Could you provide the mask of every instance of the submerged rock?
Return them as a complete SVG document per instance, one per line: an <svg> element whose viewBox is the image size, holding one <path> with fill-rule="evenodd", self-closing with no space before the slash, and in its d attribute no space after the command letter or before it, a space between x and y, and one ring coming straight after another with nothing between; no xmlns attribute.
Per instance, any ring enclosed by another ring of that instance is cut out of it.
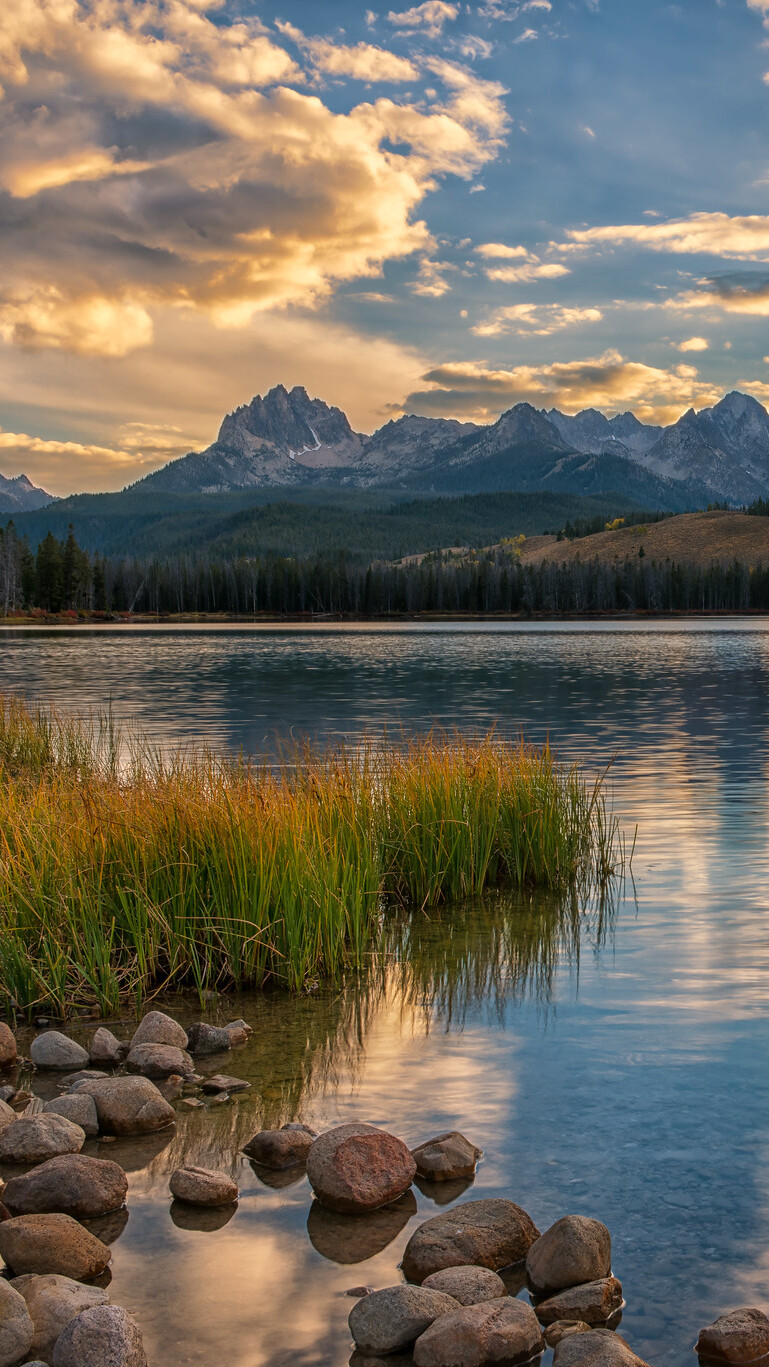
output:
<svg viewBox="0 0 769 1367"><path fill-rule="evenodd" d="M404 1253L403 1270L408 1280L421 1283L428 1275L448 1267L475 1265L497 1270L522 1260L540 1234L527 1212L513 1202L503 1198L490 1198L465 1203L425 1222L411 1236Z"/></svg>
<svg viewBox="0 0 769 1367"><path fill-rule="evenodd" d="M29 1350L50 1361L56 1341L72 1319L84 1310L108 1302L108 1292L98 1287L85 1285L68 1277L55 1274L38 1275L26 1274L13 1279L12 1286L25 1300L33 1325L33 1339Z"/></svg>
<svg viewBox="0 0 769 1367"><path fill-rule="evenodd" d="M12 1178L7 1182L2 1199L13 1215L61 1212L80 1219L97 1217L119 1208L125 1203L128 1185L124 1170L115 1162L79 1154L69 1154L50 1159L22 1176Z"/></svg>
<svg viewBox="0 0 769 1367"><path fill-rule="evenodd" d="M99 1027L92 1038L90 1048L90 1063L96 1065L118 1066L126 1056L130 1047L127 1042L121 1042L111 1031L104 1027Z"/></svg>
<svg viewBox="0 0 769 1367"><path fill-rule="evenodd" d="M224 1028L231 1032L243 1032L247 1037L253 1035L253 1029L244 1019L240 1018L226 1023Z"/></svg>
<svg viewBox="0 0 769 1367"><path fill-rule="evenodd" d="M4 1022L0 1022L0 1070L8 1069L14 1066L17 1060L17 1046L15 1037L9 1026Z"/></svg>
<svg viewBox="0 0 769 1367"><path fill-rule="evenodd" d="M546 1294L607 1277L611 1271L611 1238L608 1228L598 1220L576 1215L566 1215L556 1222L529 1248L526 1259L526 1272L532 1287L538 1294Z"/></svg>
<svg viewBox="0 0 769 1367"><path fill-rule="evenodd" d="M192 1026L188 1034L188 1049L192 1054L202 1056L223 1052L229 1052L232 1044L231 1036L227 1028L213 1026L203 1021Z"/></svg>
<svg viewBox="0 0 769 1367"><path fill-rule="evenodd" d="M85 1134L82 1128L63 1116L52 1113L41 1113L36 1115L15 1117L13 1123L8 1125L0 1134L0 1160L20 1164L36 1164L56 1156L79 1152L85 1141Z"/></svg>
<svg viewBox="0 0 769 1367"><path fill-rule="evenodd" d="M140 1329L133 1317L121 1306L101 1305L83 1311L70 1322L57 1341L52 1360L53 1367L148 1367Z"/></svg>
<svg viewBox="0 0 769 1367"><path fill-rule="evenodd" d="M622 1285L616 1277L607 1277L570 1288L539 1302L536 1306L537 1316L543 1324L549 1324L557 1320L580 1320L592 1325L602 1325L623 1305Z"/></svg>
<svg viewBox="0 0 769 1367"><path fill-rule="evenodd" d="M119 1136L149 1133L166 1127L174 1121L175 1115L173 1108L163 1097L158 1089L148 1078L137 1076L120 1076L99 1080L88 1080L78 1085L78 1092L93 1096L98 1114L100 1130L108 1134Z"/></svg>
<svg viewBox="0 0 769 1367"><path fill-rule="evenodd" d="M62 1116L80 1127L84 1132L86 1136L94 1136L98 1134L99 1126L95 1102L92 1097L87 1095L68 1094L46 1102L43 1107L43 1114L51 1113Z"/></svg>
<svg viewBox="0 0 769 1367"><path fill-rule="evenodd" d="M508 1292L504 1281L493 1270L483 1267L468 1265L445 1268L428 1276L422 1283L423 1287L442 1291L451 1296L462 1306L478 1304L505 1296Z"/></svg>
<svg viewBox="0 0 769 1367"><path fill-rule="evenodd" d="M477 1148L458 1131L449 1131L441 1134L417 1146L412 1152L419 1176L430 1181L450 1181L474 1175L478 1159L482 1156L482 1150Z"/></svg>
<svg viewBox="0 0 769 1367"><path fill-rule="evenodd" d="M366 1124L347 1124L325 1132L314 1142L307 1156L307 1172L310 1183L319 1200L333 1210L350 1213L373 1211L395 1200L409 1188L416 1171L414 1159L403 1141L386 1132Z"/></svg>
<svg viewBox="0 0 769 1367"><path fill-rule="evenodd" d="M649 1367L643 1360L637 1356L621 1336L609 1330L599 1328L583 1333L577 1333L562 1337L555 1347L554 1358L555 1367Z"/></svg>
<svg viewBox="0 0 769 1367"><path fill-rule="evenodd" d="M457 1309L457 1302L450 1296L438 1291L406 1285L398 1285L365 1295L353 1306L348 1319L349 1327L357 1347L365 1353L388 1354L410 1346L438 1317Z"/></svg>
<svg viewBox="0 0 769 1367"><path fill-rule="evenodd" d="M5 1280L0 1279L0 1367L13 1367L29 1353L33 1345L34 1333L33 1322L23 1296Z"/></svg>
<svg viewBox="0 0 769 1367"><path fill-rule="evenodd" d="M144 1015L130 1042L130 1048L148 1044L171 1046L181 1050L186 1050L188 1046L188 1036L182 1026L165 1013L154 1009Z"/></svg>
<svg viewBox="0 0 769 1367"><path fill-rule="evenodd" d="M442 1316L417 1340L414 1350L414 1367L483 1367L487 1364L503 1363L508 1367L527 1362L544 1350L544 1342L540 1327L532 1310L521 1301L510 1296L459 1309L453 1313Z"/></svg>
<svg viewBox="0 0 769 1367"><path fill-rule="evenodd" d="M263 1166L274 1169L285 1169L304 1162L317 1136L317 1132L305 1126L292 1124L284 1126L279 1130L265 1130L260 1132L245 1146L243 1151L247 1156Z"/></svg>
<svg viewBox="0 0 769 1367"><path fill-rule="evenodd" d="M65 1071L86 1067L89 1062L89 1054L83 1047L60 1032L52 1030L38 1036L33 1040L30 1050L32 1060L37 1067Z"/></svg>
<svg viewBox="0 0 769 1367"><path fill-rule="evenodd" d="M204 1094L214 1094L223 1092L236 1093L249 1089L251 1085L248 1081L227 1075L215 1074L205 1079L200 1087Z"/></svg>
<svg viewBox="0 0 769 1367"><path fill-rule="evenodd" d="M216 1207L231 1204L238 1200L239 1192L237 1184L225 1173L194 1166L187 1166L172 1173L170 1180L170 1191L177 1200L195 1205Z"/></svg>
<svg viewBox="0 0 769 1367"><path fill-rule="evenodd" d="M130 1072L153 1078L167 1078L172 1075L189 1076L193 1073L192 1059L188 1053L174 1046L161 1044L145 1043L132 1046L126 1060L126 1066Z"/></svg>
<svg viewBox="0 0 769 1367"><path fill-rule="evenodd" d="M0 1254L13 1274L34 1273L57 1273L81 1281L88 1281L100 1275L109 1264L111 1258L110 1249L69 1215L57 1213L22 1215L0 1223Z"/></svg>
<svg viewBox="0 0 769 1367"><path fill-rule="evenodd" d="M769 1355L769 1319L764 1312L755 1308L740 1308L719 1317L711 1324L700 1331L695 1350L700 1356L726 1363L750 1363Z"/></svg>
<svg viewBox="0 0 769 1367"><path fill-rule="evenodd" d="M576 1320L558 1320L547 1326L544 1331L544 1335L547 1345L554 1348L562 1339L571 1335L593 1331L591 1326L584 1321Z"/></svg>

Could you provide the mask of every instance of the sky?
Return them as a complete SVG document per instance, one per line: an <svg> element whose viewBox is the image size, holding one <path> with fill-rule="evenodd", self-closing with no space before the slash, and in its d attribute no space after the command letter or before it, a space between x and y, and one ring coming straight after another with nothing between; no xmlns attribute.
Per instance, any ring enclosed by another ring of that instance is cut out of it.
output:
<svg viewBox="0 0 769 1367"><path fill-rule="evenodd" d="M401 9L373 9L343 0L4 0L0 37L0 472L27 475L54 493L120 488L182 453L210 444L226 411L281 382L342 407L361 432L409 412L489 423L517 401L574 412L590 406L666 423L737 388L769 401L769 0L431 0Z"/></svg>

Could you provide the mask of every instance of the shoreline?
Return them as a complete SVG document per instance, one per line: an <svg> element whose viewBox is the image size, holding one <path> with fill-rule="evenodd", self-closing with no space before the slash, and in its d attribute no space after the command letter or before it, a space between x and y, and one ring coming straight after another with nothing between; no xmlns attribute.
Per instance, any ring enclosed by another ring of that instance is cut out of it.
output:
<svg viewBox="0 0 769 1367"><path fill-rule="evenodd" d="M108 627L202 625L262 626L301 625L429 623L512 622L521 623L558 622L649 621L744 619L760 619L769 617L767 609L751 609L687 610L637 610L625 612L559 613L536 612L526 613L412 613L364 614L360 613L234 614L209 613L147 614L98 613L22 614L0 617L0 632L19 628Z"/></svg>

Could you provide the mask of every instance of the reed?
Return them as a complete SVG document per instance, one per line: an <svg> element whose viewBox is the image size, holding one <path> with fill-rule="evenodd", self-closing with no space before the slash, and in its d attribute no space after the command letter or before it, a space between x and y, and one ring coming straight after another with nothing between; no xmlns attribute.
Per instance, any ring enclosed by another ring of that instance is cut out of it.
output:
<svg viewBox="0 0 769 1367"><path fill-rule="evenodd" d="M130 995L140 1002L162 987L251 988L274 982L298 991L313 978L359 962L390 903L425 909L508 885L558 889L608 880L625 859L621 835L607 805L603 781L588 783L577 769L561 766L551 751L505 741L493 734L476 739L436 734L387 746L367 742L354 750L296 750L276 765L228 759L201 750L157 755L139 735L119 736L110 718L85 723L0 698L0 987L5 1007L67 1014L73 1007L93 1005L110 1014Z"/></svg>

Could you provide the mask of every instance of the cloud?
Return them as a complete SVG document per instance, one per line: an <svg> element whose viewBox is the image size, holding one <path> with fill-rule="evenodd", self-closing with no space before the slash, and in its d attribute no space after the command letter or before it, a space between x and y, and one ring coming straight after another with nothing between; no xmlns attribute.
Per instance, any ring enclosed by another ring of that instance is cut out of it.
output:
<svg viewBox="0 0 769 1367"><path fill-rule="evenodd" d="M445 23L456 19L459 12L459 4L447 3L443 0L426 0L423 3L401 12L390 11L387 15L387 21L403 29L423 29L429 37L438 37L442 32Z"/></svg>
<svg viewBox="0 0 769 1367"><path fill-rule="evenodd" d="M517 37L513 41L515 46L521 44L531 41L536 40L539 36L536 30L529 28L527 28Z"/></svg>
<svg viewBox="0 0 769 1367"><path fill-rule="evenodd" d="M592 307L585 308L548 304L522 303L497 309L483 322L470 329L473 334L480 337L510 334L537 336L546 336L558 331L581 324L602 321L603 315L599 309Z"/></svg>
<svg viewBox="0 0 769 1367"><path fill-rule="evenodd" d="M743 260L760 259L769 256L769 215L730 216L720 212L700 212L685 218L663 222L595 227L567 232L569 243L561 245L562 250L586 248L603 244L614 246L633 244L656 251L665 251L678 254L707 254Z"/></svg>
<svg viewBox="0 0 769 1367"><path fill-rule="evenodd" d="M24 473L37 485L53 493L68 491L72 486L68 483L67 474L76 476L78 488L103 487L117 478L122 486L130 476L136 477L136 472L146 472L155 467L150 464L142 471L142 457L135 452L96 445L64 441L46 440L23 433L14 433L0 429L0 464L9 477Z"/></svg>
<svg viewBox="0 0 769 1367"><path fill-rule="evenodd" d="M317 308L341 282L380 277L385 262L430 252L434 243L418 209L445 174L471 179L501 148L508 126L503 87L445 59L431 59L430 71L440 90L402 100L379 98L338 113L305 89L306 73L257 21L227 21L226 11L211 19L217 0L56 0L5 0L0 72L5 95L0 104L0 215L7 283L0 297L0 334L17 345L116 357L151 344L153 318L164 307L205 314L218 328L245 327L254 315L293 306ZM346 47L319 40L308 60L357 79L403 79L411 62L368 44ZM405 13L428 25L454 16L457 7L431 2Z"/></svg>
<svg viewBox="0 0 769 1367"><path fill-rule="evenodd" d="M537 259L532 256L528 249L520 245L512 246L500 243L484 243L478 245L473 249L475 253L486 258L499 259L522 259L528 261Z"/></svg>
<svg viewBox="0 0 769 1367"><path fill-rule="evenodd" d="M552 5L551 0L527 0L523 3L504 4L497 0L486 0L480 6L478 12L480 16L493 20L510 22L516 20L523 14L530 12L537 12L548 13L552 11Z"/></svg>
<svg viewBox="0 0 769 1367"><path fill-rule="evenodd" d="M437 416L451 416L483 422L494 421L502 411L519 402L529 402L540 408L555 406L572 413L591 406L613 412L631 408L644 421L670 423L690 406L708 406L718 401L722 392L700 379L696 368L682 364L667 370L627 360L620 353L611 350L596 358L567 362L517 366L510 369L492 369L482 363L463 362L435 367L421 377L431 387L411 392L402 410Z"/></svg>
<svg viewBox="0 0 769 1367"><path fill-rule="evenodd" d="M287 22L277 21L276 26L279 31L296 43L318 71L331 75L351 78L371 83L378 82L398 83L417 80L419 73L412 61L380 47L363 42L352 45L339 45L328 39L306 37L298 28Z"/></svg>
<svg viewBox="0 0 769 1367"><path fill-rule="evenodd" d="M411 283L409 287L413 293L419 296L436 298L444 295L450 291L451 287L444 277L446 272L455 268L449 263L441 263L425 257L421 262L417 279Z"/></svg>
<svg viewBox="0 0 769 1367"><path fill-rule="evenodd" d="M709 342L704 338L695 336L681 342L678 346L678 350L684 353L689 352L701 352L709 349Z"/></svg>
<svg viewBox="0 0 769 1367"><path fill-rule="evenodd" d="M760 317L769 317L769 276L759 272L745 272L737 274L709 277L700 281L697 289L686 291L666 301L664 307L671 310L683 312L698 309L720 310L729 313Z"/></svg>
<svg viewBox="0 0 769 1367"><path fill-rule="evenodd" d="M532 262L516 267L486 268L484 272L490 280L505 283L523 283L536 281L542 279L555 279L570 274L569 269L561 264L557 263L539 263L536 257Z"/></svg>

